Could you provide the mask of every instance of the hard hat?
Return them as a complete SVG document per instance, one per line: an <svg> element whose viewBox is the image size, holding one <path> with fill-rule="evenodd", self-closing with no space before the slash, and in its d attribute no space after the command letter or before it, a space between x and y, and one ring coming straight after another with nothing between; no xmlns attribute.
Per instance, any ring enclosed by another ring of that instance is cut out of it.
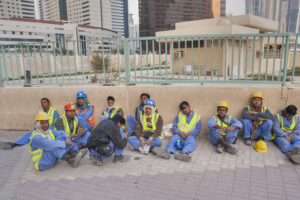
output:
<svg viewBox="0 0 300 200"><path fill-rule="evenodd" d="M257 141L254 147L254 149L258 152L267 152L268 151L267 144L265 141L261 140Z"/></svg>
<svg viewBox="0 0 300 200"><path fill-rule="evenodd" d="M261 92L255 92L254 94L253 92L252 98L261 98L263 101L263 96Z"/></svg>
<svg viewBox="0 0 300 200"><path fill-rule="evenodd" d="M75 112L76 108L76 105L72 102L70 102L66 104L64 108L66 110L74 110Z"/></svg>
<svg viewBox="0 0 300 200"><path fill-rule="evenodd" d="M87 95L84 91L80 91L78 92L77 93L77 98L83 98L87 97Z"/></svg>
<svg viewBox="0 0 300 200"><path fill-rule="evenodd" d="M182 150L184 146L184 142L182 138L178 139L177 139L175 143L175 147L179 150Z"/></svg>
<svg viewBox="0 0 300 200"><path fill-rule="evenodd" d="M49 120L50 119L48 114L44 112L42 112L35 117L35 121Z"/></svg>
<svg viewBox="0 0 300 200"><path fill-rule="evenodd" d="M229 109L228 104L226 101L223 101L219 102L219 103L217 107L224 107L228 109Z"/></svg>
<svg viewBox="0 0 300 200"><path fill-rule="evenodd" d="M152 99L148 99L146 100L144 105L146 106L149 105L147 106L151 106L155 107L155 101Z"/></svg>

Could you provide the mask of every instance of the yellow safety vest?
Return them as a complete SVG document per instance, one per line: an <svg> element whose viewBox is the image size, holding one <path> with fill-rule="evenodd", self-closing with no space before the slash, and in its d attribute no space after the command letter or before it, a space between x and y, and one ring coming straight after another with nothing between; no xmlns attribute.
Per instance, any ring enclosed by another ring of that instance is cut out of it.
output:
<svg viewBox="0 0 300 200"><path fill-rule="evenodd" d="M298 115L293 116L293 119L291 124L290 127L284 127L283 124L283 116L282 116L277 113L276 115L279 123L280 124L280 128L282 131L292 133L292 131L293 131L295 127L298 122Z"/></svg>
<svg viewBox="0 0 300 200"><path fill-rule="evenodd" d="M192 119L189 124L186 121L186 115L181 111L180 110L178 117L179 121L178 119L177 129L178 128L180 132L182 132L186 133L191 131L196 128L196 126L199 121L201 116L195 113L194 114L193 118Z"/></svg>
<svg viewBox="0 0 300 200"><path fill-rule="evenodd" d="M116 115L116 113L120 110L118 109L122 109L118 106L115 106L110 116L110 118L113 118L114 115ZM105 116L109 117L110 112L109 114L109 112L105 110L104 113Z"/></svg>
<svg viewBox="0 0 300 200"><path fill-rule="evenodd" d="M35 168L37 170L39 170L39 165L38 167L39 162L42 157L43 151L43 149L39 148L35 150L32 150L32 145L31 147L33 137L37 135L39 135L45 138L46 138L46 135L37 131L33 131L31 137L29 144L29 150L32 157L32 161L34 162ZM52 140L54 141L55 139L55 137L51 130L49 128L49 132Z"/></svg>
<svg viewBox="0 0 300 200"><path fill-rule="evenodd" d="M147 125L146 115L145 114L141 115L140 116L140 120L143 127L143 132L146 131L155 132L156 130L156 124L158 120L159 116L159 114L155 112L153 112L152 114L151 125L152 123L152 128L149 128Z"/></svg>
<svg viewBox="0 0 300 200"><path fill-rule="evenodd" d="M231 116L228 117L228 119L221 123L221 121L218 116L214 116L214 118L218 126L223 127L229 127L231 124ZM226 132L223 132L222 129L219 129L220 133L225 136L226 134Z"/></svg>
<svg viewBox="0 0 300 200"><path fill-rule="evenodd" d="M48 113L47 113L50 119L49 120L49 126L51 126L52 125L54 121L53 120L54 116L54 112L57 111L57 110L52 107L50 107ZM42 109L40 109L39 112L40 113L44 112L44 110Z"/></svg>
<svg viewBox="0 0 300 200"><path fill-rule="evenodd" d="M73 122L74 126L73 132L71 133L67 118L65 115L65 113L61 118L63 119L64 127L64 131L70 135L72 135L76 133L76 131L78 123L78 119L75 115Z"/></svg>
<svg viewBox="0 0 300 200"><path fill-rule="evenodd" d="M267 108L263 106L262 109L262 113L265 113L267 109ZM250 106L248 104L247 109L248 107L248 111L250 111ZM264 121L260 121L258 125L261 125L263 122Z"/></svg>

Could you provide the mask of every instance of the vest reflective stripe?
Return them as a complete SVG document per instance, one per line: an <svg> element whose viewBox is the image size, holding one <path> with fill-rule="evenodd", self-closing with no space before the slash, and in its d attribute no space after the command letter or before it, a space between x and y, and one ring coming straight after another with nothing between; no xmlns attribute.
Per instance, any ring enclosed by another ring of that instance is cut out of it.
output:
<svg viewBox="0 0 300 200"><path fill-rule="evenodd" d="M94 120L92 115L88 120L86 120L88 123L92 125L93 128L94 126ZM82 113L82 114L86 112L87 111L79 108L77 109L77 113ZM94 106L92 106L93 110L93 114L94 112Z"/></svg>
<svg viewBox="0 0 300 200"><path fill-rule="evenodd" d="M265 113L267 109L267 108L263 106L262 109L262 113ZM248 107L248 111L250 111L250 106L248 104L247 109ZM261 125L263 122L264 121L260 121L258 125Z"/></svg>
<svg viewBox="0 0 300 200"><path fill-rule="evenodd" d="M67 118L65 115L65 113L61 118L63 119L64 127L64 131L70 135L72 135L76 133L76 131L78 123L78 119L75 115L73 122L74 126L73 132L71 133Z"/></svg>
<svg viewBox="0 0 300 200"><path fill-rule="evenodd" d="M189 124L186 121L186 115L181 111L180 110L178 117L179 121L178 119L177 129L178 128L180 132L184 132L184 133L192 131L194 129L195 129L197 124L200 119L200 115L199 115L195 113L194 114L192 119Z"/></svg>
<svg viewBox="0 0 300 200"><path fill-rule="evenodd" d="M278 121L280 125L280 128L282 131L292 133L292 132L295 128L295 127L298 122L298 115L293 116L293 119L291 124L290 127L284 127L283 124L283 116L282 116L278 114L276 114Z"/></svg>
<svg viewBox="0 0 300 200"><path fill-rule="evenodd" d="M151 121L152 127L153 128L149 128L147 125L146 115L144 114L140 116L140 120L143 127L143 132L146 131L155 132L156 130L156 124L158 120L159 116L159 114L155 112L153 112Z"/></svg>
<svg viewBox="0 0 300 200"><path fill-rule="evenodd" d="M54 120L54 112L57 110L52 107L50 107L48 112L47 113L50 119L49 122L49 126L50 126L54 123L53 118ZM40 109L39 112L40 113L44 112L44 110L42 109Z"/></svg>
<svg viewBox="0 0 300 200"><path fill-rule="evenodd" d="M222 122L221 124L221 121L218 116L214 116L214 118L218 126L223 127L228 127L227 123L228 124L229 124L230 127L231 124L231 116L229 116L227 120L225 120L226 123ZM220 133L225 136L226 134L226 132L223 132L222 129L219 129Z"/></svg>
<svg viewBox="0 0 300 200"><path fill-rule="evenodd" d="M42 133L35 131L33 131L30 139L29 146L29 150L32 157L32 161L34 162L35 168L37 170L39 170L38 164L41 158L42 158L43 150L44 149L39 148L33 151L32 148L31 143L32 145L32 140L34 136L39 135L45 138L46 138L46 135ZM49 132L52 140L54 141L55 139L55 137L51 130L49 128Z"/></svg>
<svg viewBox="0 0 300 200"><path fill-rule="evenodd" d="M111 113L110 117L109 116L110 113L108 111L110 110L106 111L105 109L104 114L104 115L110 118L112 118L113 118L113 116L117 113L119 109L122 109L118 106L115 106L112 112Z"/></svg>

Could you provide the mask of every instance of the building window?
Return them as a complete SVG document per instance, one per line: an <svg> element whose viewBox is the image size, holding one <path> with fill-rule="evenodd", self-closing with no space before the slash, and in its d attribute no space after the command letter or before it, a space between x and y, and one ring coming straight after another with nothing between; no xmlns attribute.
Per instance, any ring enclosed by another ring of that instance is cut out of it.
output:
<svg viewBox="0 0 300 200"><path fill-rule="evenodd" d="M29 32L29 35L32 35L32 32Z"/></svg>
<svg viewBox="0 0 300 200"><path fill-rule="evenodd" d="M7 34L7 31L3 31L3 34Z"/></svg>
<svg viewBox="0 0 300 200"><path fill-rule="evenodd" d="M12 31L12 34L15 35L15 31Z"/></svg>
<svg viewBox="0 0 300 200"><path fill-rule="evenodd" d="M23 35L23 32L20 32L20 35Z"/></svg>

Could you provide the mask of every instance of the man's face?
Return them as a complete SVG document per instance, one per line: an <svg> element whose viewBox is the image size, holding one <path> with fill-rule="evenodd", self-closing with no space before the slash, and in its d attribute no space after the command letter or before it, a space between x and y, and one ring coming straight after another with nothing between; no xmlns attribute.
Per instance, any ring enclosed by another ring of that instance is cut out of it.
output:
<svg viewBox="0 0 300 200"><path fill-rule="evenodd" d="M83 106L84 102L84 98L78 98L77 101L80 106Z"/></svg>
<svg viewBox="0 0 300 200"><path fill-rule="evenodd" d="M146 115L150 115L152 111L153 110L149 107L146 107L145 110Z"/></svg>
<svg viewBox="0 0 300 200"><path fill-rule="evenodd" d="M261 98L255 97L256 98L252 98L252 104L253 104L255 108L257 108L261 105L262 101L262 99Z"/></svg>
<svg viewBox="0 0 300 200"><path fill-rule="evenodd" d="M286 113L285 114L285 115L287 119L290 119L294 116L293 115Z"/></svg>
<svg viewBox="0 0 300 200"><path fill-rule="evenodd" d="M141 104L145 104L145 101L148 99L147 96L142 96L141 99Z"/></svg>
<svg viewBox="0 0 300 200"><path fill-rule="evenodd" d="M225 117L227 113L227 108L223 107L218 107L217 110L218 115L221 117Z"/></svg>
<svg viewBox="0 0 300 200"><path fill-rule="evenodd" d="M44 131L48 130L49 126L49 121L47 120L41 120L40 122L40 126L43 131Z"/></svg>
<svg viewBox="0 0 300 200"><path fill-rule="evenodd" d="M114 105L114 101L112 100L108 100L107 103L108 106L110 107Z"/></svg>
<svg viewBox="0 0 300 200"><path fill-rule="evenodd" d="M66 117L70 119L73 119L75 115L75 110L67 110L66 113Z"/></svg>
<svg viewBox="0 0 300 200"><path fill-rule="evenodd" d="M182 112L187 115L189 115L191 111L190 106L188 106L184 105L182 109Z"/></svg>
<svg viewBox="0 0 300 200"><path fill-rule="evenodd" d="M44 110L45 109L49 108L49 104L47 100L42 100L41 102L41 106Z"/></svg>
<svg viewBox="0 0 300 200"><path fill-rule="evenodd" d="M121 129L123 125L123 123L122 125L119 121L117 124Z"/></svg>

